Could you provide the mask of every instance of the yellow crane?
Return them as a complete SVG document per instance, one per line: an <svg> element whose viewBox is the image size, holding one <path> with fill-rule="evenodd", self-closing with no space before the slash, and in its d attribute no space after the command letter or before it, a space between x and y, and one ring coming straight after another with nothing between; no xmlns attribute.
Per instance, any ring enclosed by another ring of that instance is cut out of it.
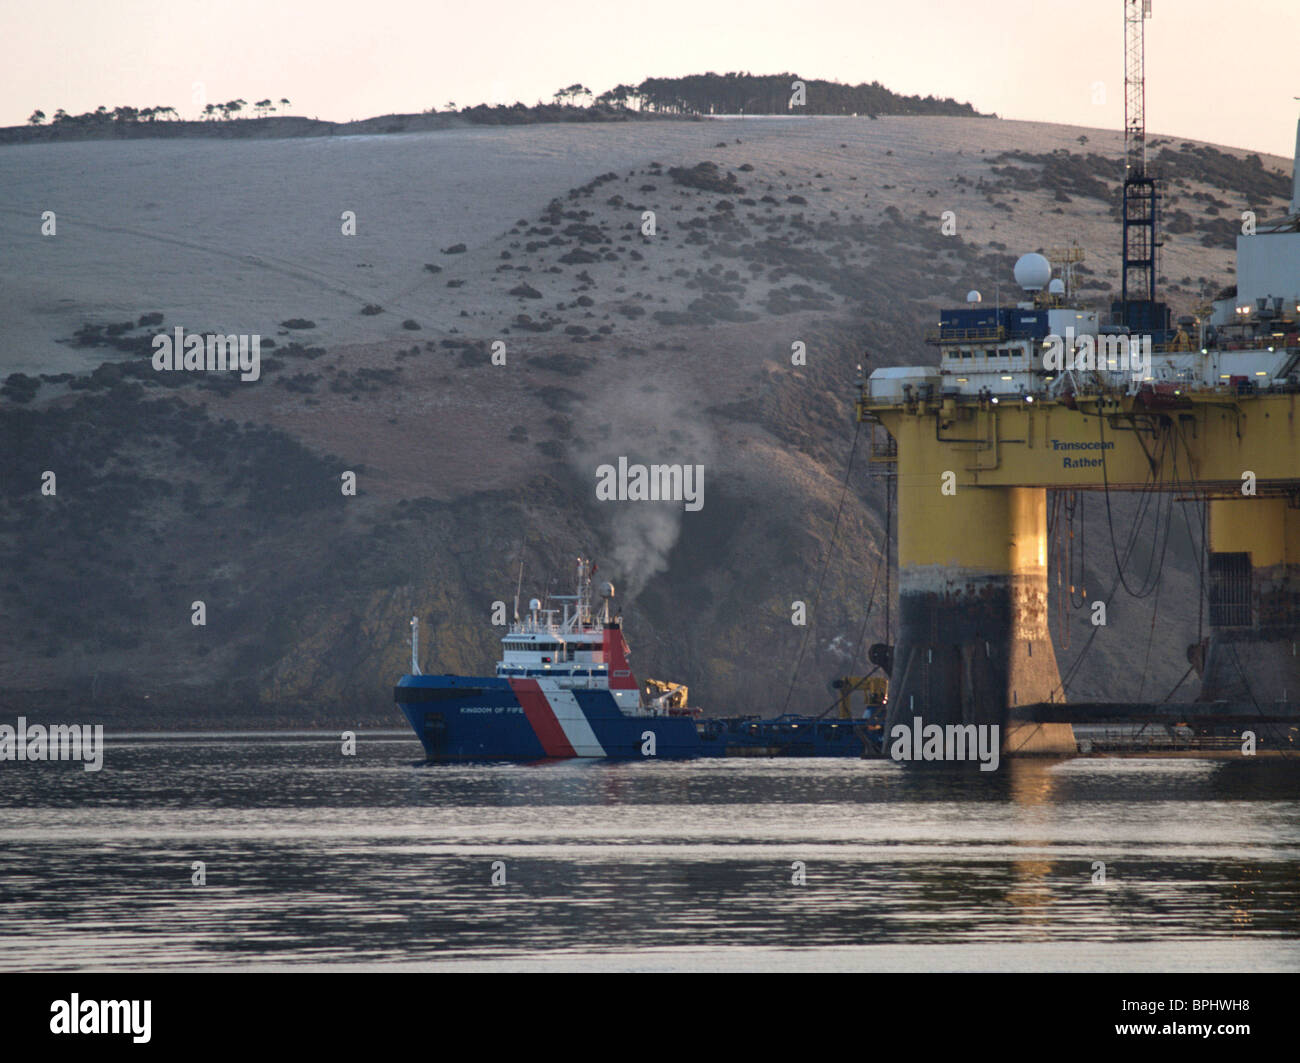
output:
<svg viewBox="0 0 1300 1063"><path fill-rule="evenodd" d="M887 703L888 689L888 680L885 676L868 675L866 676L845 676L835 679L831 684L832 689L839 692L838 713L840 719L853 719L852 705L854 693L860 692L863 696L864 715L868 715L872 709L883 706Z"/></svg>

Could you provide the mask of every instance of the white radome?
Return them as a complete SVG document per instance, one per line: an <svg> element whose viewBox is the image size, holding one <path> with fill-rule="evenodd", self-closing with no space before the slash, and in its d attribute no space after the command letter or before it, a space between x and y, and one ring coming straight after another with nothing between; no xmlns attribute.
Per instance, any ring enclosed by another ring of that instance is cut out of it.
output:
<svg viewBox="0 0 1300 1063"><path fill-rule="evenodd" d="M1051 266L1049 262L1043 255L1035 253L1029 253L1020 257L1015 264L1014 271L1015 280L1025 291L1039 291L1048 285L1051 279Z"/></svg>

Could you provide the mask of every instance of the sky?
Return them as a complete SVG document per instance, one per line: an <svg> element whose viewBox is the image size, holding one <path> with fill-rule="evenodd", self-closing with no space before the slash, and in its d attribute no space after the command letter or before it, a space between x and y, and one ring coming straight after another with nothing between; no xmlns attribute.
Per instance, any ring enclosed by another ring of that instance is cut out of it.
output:
<svg viewBox="0 0 1300 1063"><path fill-rule="evenodd" d="M325 0L0 0L0 125L22 124L37 107L50 116L60 107L72 113L119 105L175 107L183 117L196 117L203 102L289 98L291 113L338 121L475 103L550 100L557 89L579 81L597 93L616 84L709 71L787 72L850 83L878 81L895 92L955 98L1006 118L1120 129L1123 124L1123 0L658 0L651 4L610 0L586 7L525 0L367 0L363 4ZM1300 0L1155 0L1147 26L1147 131L1292 156L1300 107L1300 75L1291 57L1300 23Z"/></svg>

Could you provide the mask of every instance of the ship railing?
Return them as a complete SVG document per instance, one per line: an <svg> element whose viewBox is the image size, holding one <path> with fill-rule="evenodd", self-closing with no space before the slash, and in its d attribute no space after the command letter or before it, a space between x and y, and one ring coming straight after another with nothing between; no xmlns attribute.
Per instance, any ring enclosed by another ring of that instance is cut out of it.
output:
<svg viewBox="0 0 1300 1063"><path fill-rule="evenodd" d="M926 331L925 342L932 344L941 344L948 343L1000 341L1009 338L1005 326L998 326L990 328L962 329L942 326L938 329Z"/></svg>
<svg viewBox="0 0 1300 1063"><path fill-rule="evenodd" d="M1237 340L1222 342L1216 345L1215 349L1221 351L1269 350L1285 352L1296 346L1296 339L1294 335L1283 337L1263 337L1247 340Z"/></svg>
<svg viewBox="0 0 1300 1063"><path fill-rule="evenodd" d="M1240 750L1241 737L1196 734L1189 728L1161 725L1143 727L1131 725L1092 725L1078 730L1079 751L1086 753L1108 752L1213 751Z"/></svg>
<svg viewBox="0 0 1300 1063"><path fill-rule="evenodd" d="M896 464L898 459L898 442L884 427L880 422L873 419L871 426L871 444L869 462L877 464Z"/></svg>

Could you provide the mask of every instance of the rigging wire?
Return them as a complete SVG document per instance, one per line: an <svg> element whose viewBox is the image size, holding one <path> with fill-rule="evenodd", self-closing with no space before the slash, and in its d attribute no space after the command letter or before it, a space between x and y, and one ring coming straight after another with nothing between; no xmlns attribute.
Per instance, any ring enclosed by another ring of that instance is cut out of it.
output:
<svg viewBox="0 0 1300 1063"><path fill-rule="evenodd" d="M848 492L856 454L861 434L862 423L859 419L856 426L840 498L837 508L825 557L814 598L810 616L805 615L805 628L782 710L782 715L787 711L817 612L824 583L833 555L840 522Z"/></svg>
<svg viewBox="0 0 1300 1063"><path fill-rule="evenodd" d="M886 644L889 639L888 620L889 598L889 580L890 534L892 526L892 503L891 484L887 480L886 487L886 524L885 529L886 549L884 553L878 555L870 593L855 647L849 663L850 670L855 667L864 641L868 624L873 610L878 582L882 565L885 569L886 583ZM864 675L854 684L849 693L861 688L863 682L879 671L879 666L873 666L872 670ZM840 703L838 696L815 718L820 719Z"/></svg>
<svg viewBox="0 0 1300 1063"><path fill-rule="evenodd" d="M1108 608L1121 585L1135 598L1148 597L1155 587L1146 588L1144 593L1134 593L1124 579L1124 570L1137 544L1138 532L1145 522L1145 516L1152 498L1157 494L1155 487L1160 481L1160 471L1163 467L1166 448L1162 443L1156 468L1150 470L1140 493L1138 512L1125 545L1122 560L1116 543L1110 501L1110 492L1105 460L1104 414L1099 413L1098 418L1101 447L1103 480L1112 553L1116 562L1116 579L1102 601ZM1078 655L1049 695L1050 701L1058 691L1065 693L1081 667L1100 629L1100 625L1094 625L1092 631ZM1155 551L1148 560L1148 572L1143 579L1143 585L1147 584ZM1160 569L1162 570L1168 535L1160 554ZM1080 572L1084 572L1086 560L1081 548ZM1079 503L1078 508L1082 515L1083 506ZM1158 571L1155 576L1156 584L1159 579Z"/></svg>
<svg viewBox="0 0 1300 1063"><path fill-rule="evenodd" d="M1088 601L1086 567L1087 557L1086 534L1086 512L1085 501L1087 497L1085 492L1075 491L1071 510L1077 510L1078 528L1078 549L1077 547L1079 573L1078 586L1080 597L1076 608L1083 608ZM1075 590L1072 584L1071 589L1071 603L1073 604ZM1073 539L1073 516L1071 522L1071 535Z"/></svg>
<svg viewBox="0 0 1300 1063"><path fill-rule="evenodd" d="M867 606L859 632L857 643L850 661L850 669L855 667L866 632L874 604L876 589L881 567L884 559L884 555L878 555L877 565ZM879 666L873 666L872 670L859 678L858 682L854 684L850 691L860 689L865 680L873 675L879 670ZM824 717L830 710L840 704L838 696L827 708L817 715L817 719Z"/></svg>
<svg viewBox="0 0 1300 1063"><path fill-rule="evenodd" d="M1231 649L1233 660L1239 677L1257 713L1261 718L1261 724L1263 723L1264 711L1257 699L1250 685L1240 661L1238 653L1237 643L1233 641L1225 641L1225 645ZM1289 759L1291 754L1288 750L1279 745L1279 751L1284 759Z"/></svg>
<svg viewBox="0 0 1300 1063"><path fill-rule="evenodd" d="M1150 625L1144 659L1143 667L1141 671L1138 696L1137 700L1141 702L1145 687L1146 679L1149 673L1150 657L1158 615L1160 598L1159 587L1157 586L1154 598ZM1170 526L1166 523L1166 535Z"/></svg>
<svg viewBox="0 0 1300 1063"><path fill-rule="evenodd" d="M1137 543L1140 531L1145 524L1151 500L1159 491L1168 442L1166 432L1159 433L1160 447L1155 467L1150 470L1139 496L1138 515L1131 526L1122 561L1117 547L1105 455L1106 448L1104 427L1105 415L1099 411L1098 418L1104 495L1111 546L1121 584L1129 595L1137 599L1143 599L1153 594L1161 571L1152 572L1153 554L1148 557L1147 567L1138 590L1131 588L1125 578L1125 571ZM1157 502L1153 540L1159 537L1160 503ZM1162 549L1160 565L1162 571L1164 554Z"/></svg>
<svg viewBox="0 0 1300 1063"><path fill-rule="evenodd" d="M1201 530L1198 554L1198 593L1197 650L1199 654L1203 642L1205 591L1205 565L1208 548L1207 527L1208 495L1193 474L1191 488L1199 505ZM1182 441L1189 467L1194 467L1193 457L1186 439L1180 433L1162 432L1160 469L1163 470L1168 435L1173 437L1171 460L1171 484L1175 491L1183 490L1183 482L1178 473L1178 443ZM1143 675L1144 684L1159 603L1159 580L1163 570L1172 516L1170 511L1165 520L1165 534L1155 575L1155 601ZM1255 695L1240 661L1237 643L1226 640L1225 645L1231 650L1233 662L1239 678L1258 715L1263 719L1264 711ZM1167 703L1195 668L1193 662L1161 702ZM1183 513L1189 539L1193 546L1197 546L1197 537L1192 533L1191 521L1184 506ZM1283 758L1292 755L1284 748L1279 748ZM1170 494L1169 507L1174 503ZM1105 479L1105 467L1103 463L1103 479ZM1112 551L1114 549L1112 527ZM1108 498L1108 521L1110 516Z"/></svg>
<svg viewBox="0 0 1300 1063"><path fill-rule="evenodd" d="M1176 490L1181 492L1187 489L1178 473L1178 443L1181 442L1186 453L1189 469L1192 473L1190 488L1199 507L1200 527L1199 542L1193 531L1186 505L1181 508L1189 542L1196 553L1198 561L1198 606L1197 633L1195 645L1197 654L1202 652L1205 593L1205 570L1206 552L1208 545L1206 536L1207 498L1194 473L1194 460L1185 437L1180 431L1176 434L1173 458L1173 482ZM1196 666L1193 660L1187 670L1161 702L1166 704Z"/></svg>
<svg viewBox="0 0 1300 1063"><path fill-rule="evenodd" d="M1191 483L1198 500L1200 509L1200 544L1198 574L1199 591L1196 653L1203 653L1204 608L1207 598L1205 590L1206 562L1209 553L1208 532L1208 493L1193 476ZM1223 644L1231 649L1233 663L1244 688L1262 722L1264 711L1256 697L1240 662L1237 643L1226 639ZM1194 467L1193 457L1187 439L1180 432L1178 437L1185 450L1189 467ZM1289 758L1293 753L1280 745L1279 750L1283 758ZM1194 662L1174 689L1177 689L1195 667ZM1188 535L1192 537L1191 525L1184 508L1184 515L1188 525ZM1208 662L1202 657L1202 671ZM1173 690L1165 700L1172 696ZM1175 472L1176 468L1176 454L1175 450Z"/></svg>

